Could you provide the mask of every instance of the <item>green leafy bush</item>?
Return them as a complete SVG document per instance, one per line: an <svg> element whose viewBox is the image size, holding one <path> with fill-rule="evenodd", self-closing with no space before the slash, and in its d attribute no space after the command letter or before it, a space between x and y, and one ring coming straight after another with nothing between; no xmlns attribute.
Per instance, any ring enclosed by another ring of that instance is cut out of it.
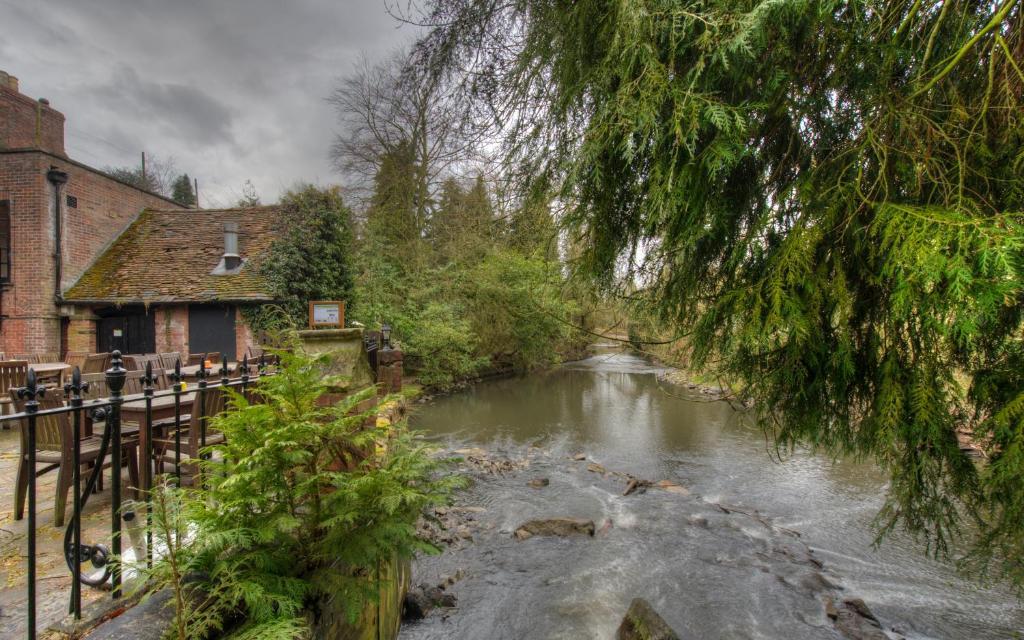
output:
<svg viewBox="0 0 1024 640"><path fill-rule="evenodd" d="M418 313L406 321L410 326L403 346L418 362L420 380L427 386L446 388L458 380L472 377L488 364L488 358L476 354L478 342L477 336L473 333L471 323L455 305L438 302L430 302Z"/></svg>
<svg viewBox="0 0 1024 640"><path fill-rule="evenodd" d="M284 194L281 200L281 229L265 259L259 266L259 274L265 279L278 303L276 307L261 306L243 307L245 318L250 327L257 329L281 328L288 325L306 326L309 300L350 300L353 284L351 210L345 205L338 187L322 189L311 185L302 185Z"/></svg>
<svg viewBox="0 0 1024 640"><path fill-rule="evenodd" d="M468 313L480 349L495 361L508 363L518 369L526 370L553 364L558 360L558 349L570 336L570 326L566 320L572 315L574 307L563 295L561 288L563 283L558 264L508 251L497 250L491 253L472 270L467 280Z"/></svg>
<svg viewBox="0 0 1024 640"><path fill-rule="evenodd" d="M211 421L210 427L225 433L226 443L209 448L213 458L201 463L204 488L179 489L163 485L154 492L155 537L170 549L152 575L178 593L177 638L199 638L214 630L232 638L294 638L305 632L318 602L328 596L342 604L353 619L378 591L372 579L380 562L434 549L416 537L415 521L426 506L444 503L459 480L456 476L438 477L440 462L404 428L385 431L365 426L368 415L353 412L358 403L376 392L372 388L327 408L316 405L323 392L321 360L297 353L282 353L283 365L278 375L260 379L256 393L261 402L252 403L233 393L229 410ZM176 534L187 531L184 543Z"/></svg>

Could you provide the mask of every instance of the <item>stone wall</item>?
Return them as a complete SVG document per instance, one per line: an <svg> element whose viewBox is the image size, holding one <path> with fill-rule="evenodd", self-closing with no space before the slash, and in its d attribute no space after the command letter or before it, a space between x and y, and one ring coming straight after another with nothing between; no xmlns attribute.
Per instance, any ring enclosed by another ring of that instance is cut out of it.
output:
<svg viewBox="0 0 1024 640"><path fill-rule="evenodd" d="M370 371L364 353L362 329L356 328L340 329L308 330L299 331L299 336L307 352L313 354L329 354L329 365L326 374L334 379L332 384L346 390L364 387L374 382L374 376Z"/></svg>

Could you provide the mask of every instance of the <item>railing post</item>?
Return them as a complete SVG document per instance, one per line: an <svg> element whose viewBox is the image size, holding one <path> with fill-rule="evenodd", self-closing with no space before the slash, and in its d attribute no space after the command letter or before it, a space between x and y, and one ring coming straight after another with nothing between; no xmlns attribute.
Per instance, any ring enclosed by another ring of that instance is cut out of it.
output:
<svg viewBox="0 0 1024 640"><path fill-rule="evenodd" d="M181 425L181 384L183 380L183 376L181 372L181 361L179 357L176 361L173 373L171 374L171 379L174 383L175 420L174 424L175 436L175 458L174 469L177 487L181 485L181 471L180 467L181 463L180 457L181 447L181 435L180 431Z"/></svg>
<svg viewBox="0 0 1024 640"><path fill-rule="evenodd" d="M197 391L199 403L199 415L198 419L200 431L200 436L199 449L201 450L206 447L207 429L207 423L205 414L206 410L206 397L207 379L208 373L206 369L206 357L205 353L197 375L198 381L198 387ZM205 487L202 479L199 461L203 459L203 454L199 453L198 460L191 461L194 468L193 482L193 486L197 485L201 488ZM195 438L195 434L190 432L190 438Z"/></svg>
<svg viewBox="0 0 1024 640"><path fill-rule="evenodd" d="M36 414L39 408L38 398L45 394L45 388L37 386L35 370L29 367L26 377L26 386L17 392L20 398L27 400L25 405L28 455L28 520L27 547L28 561L27 584L28 610L28 639L33 640L36 636L36 419Z"/></svg>
<svg viewBox="0 0 1024 640"><path fill-rule="evenodd" d="M222 363L220 371L221 375L221 379L220 382L223 387L227 387L229 383L229 371L228 358L225 352L222 356Z"/></svg>
<svg viewBox="0 0 1024 640"><path fill-rule="evenodd" d="M122 365L121 351L112 351L111 367L106 372L105 378L110 392L110 412L108 418L112 436L112 448L111 457L112 479L111 495L112 505L112 550L115 560L112 569L112 598L121 598L121 567L120 562L121 550L121 490L122 440L121 407L123 400L122 392L126 377L126 372Z"/></svg>
<svg viewBox="0 0 1024 640"><path fill-rule="evenodd" d="M70 405L73 409L73 436L72 458L73 470L72 554L75 561L72 564L72 589L70 610L75 619L81 619L81 512L82 508L81 469L81 422L83 401L81 393L88 390L88 383L82 383L80 370L77 366L73 369L71 382L64 386L65 394L70 400Z"/></svg>
<svg viewBox="0 0 1024 640"><path fill-rule="evenodd" d="M249 367L250 353L247 349L242 365L241 374L241 385L243 397L246 397L249 380Z"/></svg>
<svg viewBox="0 0 1024 640"><path fill-rule="evenodd" d="M142 489L145 493L147 530L146 537L146 551L147 567L151 569L153 555L152 551L153 539L152 533L151 494L154 471L153 467L152 424L152 401L154 393L155 378L153 374L152 360L146 362L145 374L142 379L144 385L145 407L145 419L140 432L145 444L140 454L144 463L140 465Z"/></svg>

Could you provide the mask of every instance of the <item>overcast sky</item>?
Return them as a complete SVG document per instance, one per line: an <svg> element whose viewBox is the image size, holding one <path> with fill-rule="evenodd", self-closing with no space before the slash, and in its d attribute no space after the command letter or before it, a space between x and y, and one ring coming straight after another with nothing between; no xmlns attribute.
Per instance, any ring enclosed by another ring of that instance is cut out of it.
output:
<svg viewBox="0 0 1024 640"><path fill-rule="evenodd" d="M336 129L335 114L325 101L341 76L348 72L362 51L372 58L382 57L406 44L416 34L387 15L385 0L75 0L0 0L0 69L19 77L21 92L34 98L45 97L66 116L66 150L72 158L99 168L138 164L140 151L162 158L173 158L178 171L199 178L201 206L230 206L240 197L245 180L250 179L264 202L273 202L283 190L300 180L326 185L338 181L327 154Z"/></svg>

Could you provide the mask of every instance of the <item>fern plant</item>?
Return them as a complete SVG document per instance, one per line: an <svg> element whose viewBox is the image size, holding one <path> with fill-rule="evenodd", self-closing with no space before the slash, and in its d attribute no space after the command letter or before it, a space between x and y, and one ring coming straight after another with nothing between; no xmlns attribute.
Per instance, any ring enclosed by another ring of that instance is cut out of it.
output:
<svg viewBox="0 0 1024 640"><path fill-rule="evenodd" d="M354 620L379 589L373 580L380 562L435 549L417 537L414 522L425 507L444 503L460 479L439 474L441 462L402 425L387 431L373 427L370 415L356 411L359 403L377 393L373 387L330 406L321 406L323 360L297 351L281 353L282 365L278 375L261 378L254 392L257 402L232 392L228 411L210 421L210 428L224 432L225 443L208 448L211 458L200 463L204 481L188 489L159 484L153 495L154 535L166 548L151 575L175 592L175 634L179 640L210 637L211 632L237 640L303 638L317 617L317 605L329 597Z"/></svg>

